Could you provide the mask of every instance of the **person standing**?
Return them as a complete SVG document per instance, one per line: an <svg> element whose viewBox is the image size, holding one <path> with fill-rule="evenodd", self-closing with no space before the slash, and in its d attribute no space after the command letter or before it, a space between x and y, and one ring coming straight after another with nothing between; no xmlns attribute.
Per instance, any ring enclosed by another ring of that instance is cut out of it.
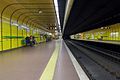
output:
<svg viewBox="0 0 120 80"><path fill-rule="evenodd" d="M26 42L26 46L30 45L30 40L28 36L25 38Z"/></svg>

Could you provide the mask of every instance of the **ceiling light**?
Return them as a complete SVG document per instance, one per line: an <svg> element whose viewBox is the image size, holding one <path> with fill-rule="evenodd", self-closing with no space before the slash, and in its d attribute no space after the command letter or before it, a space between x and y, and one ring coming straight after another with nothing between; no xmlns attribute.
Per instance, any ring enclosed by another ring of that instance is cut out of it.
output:
<svg viewBox="0 0 120 80"><path fill-rule="evenodd" d="M12 23L12 25L16 26L20 26L16 23Z"/></svg>
<svg viewBox="0 0 120 80"><path fill-rule="evenodd" d="M39 11L39 14L43 13L41 12L43 11Z"/></svg>
<svg viewBox="0 0 120 80"><path fill-rule="evenodd" d="M59 31L55 30L56 33Z"/></svg>
<svg viewBox="0 0 120 80"><path fill-rule="evenodd" d="M21 25L23 26L19 26L26 29L30 29L28 27Z"/></svg>
<svg viewBox="0 0 120 80"><path fill-rule="evenodd" d="M60 21L59 14L58 1L59 0L54 0L55 9L57 17L58 25L60 25Z"/></svg>

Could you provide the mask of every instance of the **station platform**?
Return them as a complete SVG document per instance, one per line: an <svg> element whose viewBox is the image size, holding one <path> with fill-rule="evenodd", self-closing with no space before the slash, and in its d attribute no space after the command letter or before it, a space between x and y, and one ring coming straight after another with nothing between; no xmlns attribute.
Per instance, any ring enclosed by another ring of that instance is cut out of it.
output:
<svg viewBox="0 0 120 80"><path fill-rule="evenodd" d="M0 0L1 5L0 6L0 80L120 80L120 0L91 0L93 1L87 0Z"/></svg>
<svg viewBox="0 0 120 80"><path fill-rule="evenodd" d="M33 47L25 47L9 51L3 52L0 55L0 80L80 80L79 76L78 75L71 59L69 56L69 55L63 40L55 40L53 41L42 43ZM56 50L57 48L57 52Z"/></svg>

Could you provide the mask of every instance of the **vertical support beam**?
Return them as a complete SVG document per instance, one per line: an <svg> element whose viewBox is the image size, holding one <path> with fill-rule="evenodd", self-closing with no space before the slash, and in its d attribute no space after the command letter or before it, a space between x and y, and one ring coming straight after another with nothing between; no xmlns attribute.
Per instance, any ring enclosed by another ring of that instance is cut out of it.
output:
<svg viewBox="0 0 120 80"><path fill-rule="evenodd" d="M17 48L18 46L18 38L19 40L18 33L19 33L18 26L17 27Z"/></svg>
<svg viewBox="0 0 120 80"><path fill-rule="evenodd" d="M27 32L28 32L26 28L26 35L27 37Z"/></svg>

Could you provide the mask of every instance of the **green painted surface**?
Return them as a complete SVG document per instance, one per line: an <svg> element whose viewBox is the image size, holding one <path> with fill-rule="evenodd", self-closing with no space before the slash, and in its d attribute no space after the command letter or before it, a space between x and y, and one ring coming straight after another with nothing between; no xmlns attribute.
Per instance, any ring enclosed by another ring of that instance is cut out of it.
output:
<svg viewBox="0 0 120 80"><path fill-rule="evenodd" d="M22 36L3 36L4 39L9 39L20 38L25 38Z"/></svg>

